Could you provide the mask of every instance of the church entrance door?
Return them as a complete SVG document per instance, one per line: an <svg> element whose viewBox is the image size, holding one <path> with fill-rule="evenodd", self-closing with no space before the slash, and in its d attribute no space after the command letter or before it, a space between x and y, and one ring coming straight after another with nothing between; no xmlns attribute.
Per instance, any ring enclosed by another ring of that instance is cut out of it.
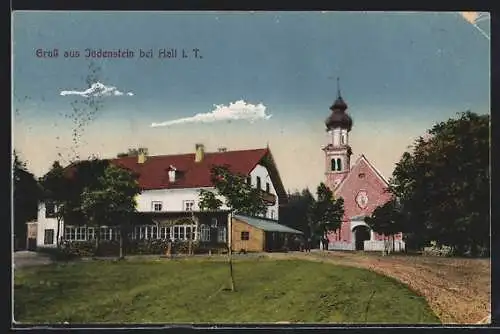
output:
<svg viewBox="0 0 500 334"><path fill-rule="evenodd" d="M354 227L353 231L355 239L355 249L358 250L364 250L364 241L366 240L370 240L370 230L367 226L361 225Z"/></svg>

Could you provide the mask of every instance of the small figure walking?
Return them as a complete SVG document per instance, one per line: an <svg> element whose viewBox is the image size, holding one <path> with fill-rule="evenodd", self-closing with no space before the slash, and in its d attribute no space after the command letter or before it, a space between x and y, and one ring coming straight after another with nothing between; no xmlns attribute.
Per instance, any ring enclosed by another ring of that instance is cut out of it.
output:
<svg viewBox="0 0 500 334"><path fill-rule="evenodd" d="M308 237L306 243L306 252L310 252L311 248L311 244L312 242L311 237Z"/></svg>

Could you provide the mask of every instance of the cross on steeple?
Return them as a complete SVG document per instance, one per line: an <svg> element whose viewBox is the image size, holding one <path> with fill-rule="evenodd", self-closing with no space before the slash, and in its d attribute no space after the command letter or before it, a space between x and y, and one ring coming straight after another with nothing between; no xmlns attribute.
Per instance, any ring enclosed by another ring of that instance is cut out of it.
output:
<svg viewBox="0 0 500 334"><path fill-rule="evenodd" d="M337 77L337 99L341 98L340 83L339 77Z"/></svg>

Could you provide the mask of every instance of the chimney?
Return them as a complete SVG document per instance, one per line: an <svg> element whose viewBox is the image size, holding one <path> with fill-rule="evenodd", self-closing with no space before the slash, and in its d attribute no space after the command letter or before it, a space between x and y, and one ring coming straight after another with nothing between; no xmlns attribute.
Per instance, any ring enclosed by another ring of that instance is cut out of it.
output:
<svg viewBox="0 0 500 334"><path fill-rule="evenodd" d="M227 148L225 147L219 147L218 150L218 152L226 152L227 150Z"/></svg>
<svg viewBox="0 0 500 334"><path fill-rule="evenodd" d="M138 154L138 161L137 159L138 164L142 164L145 163L146 159L146 155L145 152L141 151Z"/></svg>
<svg viewBox="0 0 500 334"><path fill-rule="evenodd" d="M195 146L196 150L195 155L195 162L201 162L203 160L204 156L204 145L202 144L196 144Z"/></svg>

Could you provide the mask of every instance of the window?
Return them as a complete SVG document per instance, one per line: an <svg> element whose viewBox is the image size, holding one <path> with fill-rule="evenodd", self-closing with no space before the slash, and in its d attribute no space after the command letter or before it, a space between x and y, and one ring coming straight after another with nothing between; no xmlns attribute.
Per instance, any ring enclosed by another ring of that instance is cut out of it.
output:
<svg viewBox="0 0 500 334"><path fill-rule="evenodd" d="M173 240L178 240L179 238L179 226L173 226Z"/></svg>
<svg viewBox="0 0 500 334"><path fill-rule="evenodd" d="M341 160L339 157L337 160L337 170L340 171L342 170Z"/></svg>
<svg viewBox="0 0 500 334"><path fill-rule="evenodd" d="M250 185L251 185L251 176L248 176L246 180L247 184Z"/></svg>
<svg viewBox="0 0 500 334"><path fill-rule="evenodd" d="M336 163L335 159L332 159L331 162L331 170L334 171L336 170Z"/></svg>
<svg viewBox="0 0 500 334"><path fill-rule="evenodd" d="M114 240L116 237L117 239L117 230L113 228L105 227L101 227L100 230L100 239L103 240Z"/></svg>
<svg viewBox="0 0 500 334"><path fill-rule="evenodd" d="M87 240L91 240L95 239L95 231L93 227L88 227L87 230Z"/></svg>
<svg viewBox="0 0 500 334"><path fill-rule="evenodd" d="M225 226L223 226L218 229L218 242L226 242L226 231L227 231Z"/></svg>
<svg viewBox="0 0 500 334"><path fill-rule="evenodd" d="M187 211L192 211L194 210L194 206L195 202L192 200L188 200L190 201L184 201L184 210Z"/></svg>
<svg viewBox="0 0 500 334"><path fill-rule="evenodd" d="M140 226L138 227L139 231L139 239L147 239L147 236L148 226Z"/></svg>
<svg viewBox="0 0 500 334"><path fill-rule="evenodd" d="M365 177L365 173L359 173L358 176L360 179L364 179Z"/></svg>
<svg viewBox="0 0 500 334"><path fill-rule="evenodd" d="M261 178L258 176L257 175L256 182L256 188L260 190L261 188Z"/></svg>
<svg viewBox="0 0 500 334"><path fill-rule="evenodd" d="M151 231L151 238L153 239L157 239L158 237L158 227L156 226L152 226Z"/></svg>
<svg viewBox="0 0 500 334"><path fill-rule="evenodd" d="M179 239L181 240L185 240L186 238L185 230L186 226L178 226L179 230Z"/></svg>
<svg viewBox="0 0 500 334"><path fill-rule="evenodd" d="M202 224L200 227L200 240L203 241L210 241L210 227L207 225L206 224Z"/></svg>
<svg viewBox="0 0 500 334"><path fill-rule="evenodd" d="M217 218L213 217L215 218L211 218L211 223L210 227L213 228L217 228L218 222Z"/></svg>
<svg viewBox="0 0 500 334"><path fill-rule="evenodd" d="M64 236L65 240L75 240L75 228L71 227L66 227L65 230L65 234Z"/></svg>
<svg viewBox="0 0 500 334"><path fill-rule="evenodd" d="M272 219L276 218L273 216L275 215L274 210L270 210L270 218Z"/></svg>
<svg viewBox="0 0 500 334"><path fill-rule="evenodd" d="M167 227L160 227L160 233L159 238L162 239L168 239Z"/></svg>
<svg viewBox="0 0 500 334"><path fill-rule="evenodd" d="M341 144L344 145L345 143L345 135L341 135Z"/></svg>
<svg viewBox="0 0 500 334"><path fill-rule="evenodd" d="M74 240L81 241L86 240L86 228L84 227L79 227L75 228L75 235Z"/></svg>
<svg viewBox="0 0 500 334"><path fill-rule="evenodd" d="M241 232L241 240L249 240L249 232L245 231Z"/></svg>
<svg viewBox="0 0 500 334"><path fill-rule="evenodd" d="M44 232L44 245L50 245L54 244L54 229L45 229Z"/></svg>
<svg viewBox="0 0 500 334"><path fill-rule="evenodd" d="M162 202L158 201L153 201L152 204L152 210L155 211L162 211Z"/></svg>
<svg viewBox="0 0 500 334"><path fill-rule="evenodd" d="M50 202L47 202L45 205L45 217L48 218L54 218L55 216L55 204Z"/></svg>
<svg viewBox="0 0 500 334"><path fill-rule="evenodd" d="M266 183L266 192L269 193L270 193L270 185L267 181Z"/></svg>

